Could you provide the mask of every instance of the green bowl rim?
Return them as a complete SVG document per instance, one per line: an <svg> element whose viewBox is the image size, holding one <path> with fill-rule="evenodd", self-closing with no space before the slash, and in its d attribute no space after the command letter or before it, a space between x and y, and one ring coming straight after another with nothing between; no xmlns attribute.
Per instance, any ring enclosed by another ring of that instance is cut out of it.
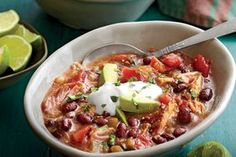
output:
<svg viewBox="0 0 236 157"><path fill-rule="evenodd" d="M35 68L41 64L47 57L48 53L48 49L46 40L44 38L33 26L22 21L19 22L19 23L24 25L25 26L33 32L39 35L41 35L43 43L44 50L44 54L42 58L41 58L34 64L30 66L25 69L18 72L14 73L4 76L0 77L0 81L13 77L18 76L16 75L20 75L29 71Z"/></svg>

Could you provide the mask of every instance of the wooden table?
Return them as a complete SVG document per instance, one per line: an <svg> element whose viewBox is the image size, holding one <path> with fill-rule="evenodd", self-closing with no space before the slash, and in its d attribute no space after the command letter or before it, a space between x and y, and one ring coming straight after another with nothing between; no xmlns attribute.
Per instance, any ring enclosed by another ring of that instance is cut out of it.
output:
<svg viewBox="0 0 236 157"><path fill-rule="evenodd" d="M58 157L63 156L50 148L44 143L33 133L26 120L23 108L23 99L25 88L33 72L32 72L13 86L4 90L0 90L0 157L11 157L15 156L20 157ZM46 39L48 43L49 53L51 54L57 49L71 40L86 32L87 31L75 30L65 26L53 18L45 14L39 7L35 1L31 0L0 0L0 11L11 9L15 9L20 15L22 20L33 25ZM233 97L232 97L228 107L222 116L208 129L201 135L189 144L178 154L173 154L172 157L177 156L182 157L195 145L207 140L215 140L220 142L228 148L232 154L232 156L236 156L236 91L234 91ZM175 20L159 13L155 4L153 4L145 14L139 19L140 21L151 20ZM232 34L219 39L228 47L228 48L236 59L236 34Z"/></svg>

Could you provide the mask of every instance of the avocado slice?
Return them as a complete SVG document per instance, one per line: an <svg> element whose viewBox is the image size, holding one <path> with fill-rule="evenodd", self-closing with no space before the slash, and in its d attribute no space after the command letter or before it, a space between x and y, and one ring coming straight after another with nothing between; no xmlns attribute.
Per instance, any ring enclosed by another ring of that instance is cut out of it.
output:
<svg viewBox="0 0 236 157"><path fill-rule="evenodd" d="M147 98L142 98L137 96L137 97L130 96L126 96L122 95L124 96L120 96L119 100L120 102L120 109L124 111L136 113L141 113L151 111L158 107L159 107L159 102L152 100L151 100Z"/></svg>
<svg viewBox="0 0 236 157"><path fill-rule="evenodd" d="M100 86L107 82L114 83L116 83L118 80L118 66L115 64L110 63L106 63L105 65L104 63L104 66L102 70L102 72L99 79L99 84L98 82L99 86Z"/></svg>
<svg viewBox="0 0 236 157"><path fill-rule="evenodd" d="M128 125L127 119L126 116L123 111L118 108L116 108L116 114L119 119L124 123L127 125Z"/></svg>

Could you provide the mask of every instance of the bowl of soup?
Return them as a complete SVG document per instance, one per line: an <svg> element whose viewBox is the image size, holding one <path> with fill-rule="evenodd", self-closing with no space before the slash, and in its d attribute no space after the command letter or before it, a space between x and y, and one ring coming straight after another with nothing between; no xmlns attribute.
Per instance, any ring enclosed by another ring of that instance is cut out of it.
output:
<svg viewBox="0 0 236 157"><path fill-rule="evenodd" d="M55 52L39 67L30 80L25 93L25 113L31 127L40 138L60 152L68 156L125 156L164 155L172 153L180 149L184 145L199 135L211 125L222 113L227 106L235 84L235 63L230 53L224 45L216 39L211 40L158 58L152 55L152 52L202 31L201 29L182 23L172 22L152 21L154 22L138 22L120 23L99 28L77 38L67 44ZM132 52L120 51L97 57L85 66L80 63L86 55L96 48L109 43L118 43L120 42L132 44L151 54L147 56L141 56Z"/></svg>

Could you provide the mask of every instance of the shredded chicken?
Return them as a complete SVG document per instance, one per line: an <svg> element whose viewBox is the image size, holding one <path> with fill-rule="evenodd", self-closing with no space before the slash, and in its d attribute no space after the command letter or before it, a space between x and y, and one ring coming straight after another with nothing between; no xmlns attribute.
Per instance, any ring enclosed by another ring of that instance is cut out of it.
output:
<svg viewBox="0 0 236 157"><path fill-rule="evenodd" d="M153 124L154 128L154 133L155 135L160 134L161 134L165 131L168 121L172 121L174 117L176 117L177 116L178 106L175 100L172 100L166 107L162 112L162 116L161 117L157 122Z"/></svg>
<svg viewBox="0 0 236 157"><path fill-rule="evenodd" d="M163 77L157 77L156 81L158 84L162 86L175 81L175 79L171 77L165 77L167 76Z"/></svg>
<svg viewBox="0 0 236 157"><path fill-rule="evenodd" d="M57 86L59 85L53 85L57 87L55 88L50 88L53 90L50 90L47 94L47 95L42 103L42 111L46 113L47 113L48 118L54 118L58 117L61 113L60 108L60 106L66 102L67 98L67 96L71 94L71 95L75 94L83 89L81 85L80 84L68 83L63 85Z"/></svg>
<svg viewBox="0 0 236 157"><path fill-rule="evenodd" d="M111 127L107 127L105 128L99 128L94 130L94 132L92 132L91 138L92 140L107 141L109 139L109 135L115 132L115 129Z"/></svg>
<svg viewBox="0 0 236 157"><path fill-rule="evenodd" d="M204 104L197 100L193 100L193 101L189 103L189 106L192 112L202 117L204 117L206 114L206 108Z"/></svg>

